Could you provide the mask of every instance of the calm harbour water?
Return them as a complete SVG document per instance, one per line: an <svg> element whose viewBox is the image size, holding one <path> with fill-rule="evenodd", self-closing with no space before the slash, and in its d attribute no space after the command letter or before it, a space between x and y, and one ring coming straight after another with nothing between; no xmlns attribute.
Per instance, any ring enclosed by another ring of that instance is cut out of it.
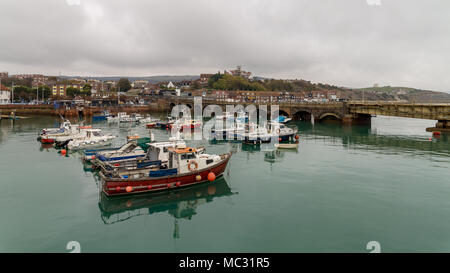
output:
<svg viewBox="0 0 450 273"><path fill-rule="evenodd" d="M231 150L235 151L224 178L212 184L172 193L108 199L99 193L94 174L84 167L78 153L63 157L51 148L44 148L36 140L38 131L46 127L54 127L58 120L50 117L35 117L15 122L2 120L0 127L0 252L68 252L65 245L70 241L79 241L82 252L368 252L365 245L370 241L379 241L382 252L450 252L450 142L447 136L430 140L431 134L425 132L425 127L434 126L435 121L380 117L374 118L371 127L343 127L339 125L294 123L300 130L300 146L298 152L267 151L235 143L215 144L205 141L191 143L206 146L208 153L224 153ZM110 126L105 123L97 123L97 127L121 136L117 142L124 142L129 127ZM165 140L169 136L166 131L152 130L158 140ZM135 126L132 131L143 136L148 134L144 126Z"/></svg>

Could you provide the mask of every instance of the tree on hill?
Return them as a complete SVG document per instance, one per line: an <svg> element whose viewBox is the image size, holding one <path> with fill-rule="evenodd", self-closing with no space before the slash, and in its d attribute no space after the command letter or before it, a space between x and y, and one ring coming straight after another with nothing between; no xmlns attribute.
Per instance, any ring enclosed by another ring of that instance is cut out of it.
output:
<svg viewBox="0 0 450 273"><path fill-rule="evenodd" d="M42 98L42 94L43 92L44 99L48 99L51 95L51 91L49 86L43 85L42 85L38 87L38 91L40 95L39 95L41 100Z"/></svg>
<svg viewBox="0 0 450 273"><path fill-rule="evenodd" d="M67 87L66 90L66 95L70 97L74 97L78 95L79 93L80 95L80 90L76 88L72 87Z"/></svg>
<svg viewBox="0 0 450 273"><path fill-rule="evenodd" d="M130 90L131 89L131 85L130 81L126 78L121 78L118 82L118 84L117 84L120 91L121 92L126 92Z"/></svg>
<svg viewBox="0 0 450 273"><path fill-rule="evenodd" d="M92 86L89 84L85 84L87 85L84 85L82 90L83 94L90 96L92 93L91 94Z"/></svg>
<svg viewBox="0 0 450 273"><path fill-rule="evenodd" d="M221 77L217 82L213 83L213 87L214 89L225 90L240 90L259 91L263 91L267 89L260 83L256 82L250 82L244 78L239 76L234 76L227 74L226 74L221 76Z"/></svg>

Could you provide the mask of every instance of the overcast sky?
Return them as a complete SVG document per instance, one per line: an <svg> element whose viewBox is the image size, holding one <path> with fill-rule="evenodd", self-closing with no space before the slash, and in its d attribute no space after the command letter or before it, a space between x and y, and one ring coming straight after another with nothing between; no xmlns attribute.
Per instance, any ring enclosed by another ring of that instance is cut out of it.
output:
<svg viewBox="0 0 450 273"><path fill-rule="evenodd" d="M127 76L181 75L216 72L239 65L259 76L279 78L298 78L350 87L366 87L377 83L381 85L406 86L445 91L450 91L450 0L228 0L4 0L0 0L0 70L12 73L36 73L93 76L123 75Z"/></svg>

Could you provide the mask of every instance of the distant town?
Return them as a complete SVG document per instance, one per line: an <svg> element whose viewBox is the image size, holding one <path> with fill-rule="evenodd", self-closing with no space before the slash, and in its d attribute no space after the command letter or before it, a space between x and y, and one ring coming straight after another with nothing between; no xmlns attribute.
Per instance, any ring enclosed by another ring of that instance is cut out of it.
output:
<svg viewBox="0 0 450 273"><path fill-rule="evenodd" d="M149 103L156 97L181 97L198 96L233 103L248 103L307 102L321 103L351 100L413 101L450 101L450 94L406 88L380 87L376 84L372 88L358 89L351 89L327 84L315 83L301 79L291 79L287 80L263 78L254 76L251 72L243 70L240 65L235 68L211 73L204 73L196 76L176 77L165 76L160 79L130 78L118 78L51 76L40 74L23 74L11 75L7 72L0 72L0 104L74 104L81 104L94 106L123 105L145 105Z"/></svg>

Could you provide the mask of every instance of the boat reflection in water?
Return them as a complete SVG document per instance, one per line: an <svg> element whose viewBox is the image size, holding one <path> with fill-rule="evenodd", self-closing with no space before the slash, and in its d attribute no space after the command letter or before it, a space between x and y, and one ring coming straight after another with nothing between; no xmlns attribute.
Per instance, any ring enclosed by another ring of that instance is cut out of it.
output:
<svg viewBox="0 0 450 273"><path fill-rule="evenodd" d="M113 224L119 222L125 221L134 217L145 215L151 215L155 213L167 212L175 218L175 226L174 237L179 238L177 219L190 219L196 214L196 210L198 206L212 202L216 198L226 196L230 196L234 194L223 177L210 184L203 184L182 189L174 190L170 192L160 193L143 194L139 195L122 197L107 197L104 193L100 193L99 207L101 212L101 218L105 224Z"/></svg>

